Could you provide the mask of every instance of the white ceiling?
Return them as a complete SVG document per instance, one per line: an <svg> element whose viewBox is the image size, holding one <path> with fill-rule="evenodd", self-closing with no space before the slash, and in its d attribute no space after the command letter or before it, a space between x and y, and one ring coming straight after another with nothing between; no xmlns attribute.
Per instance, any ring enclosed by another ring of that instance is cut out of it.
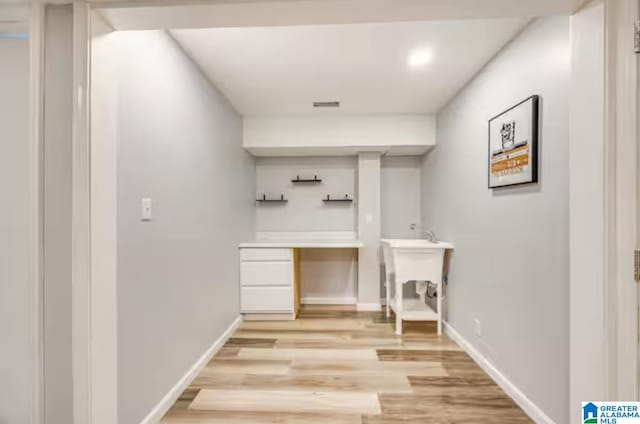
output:
<svg viewBox="0 0 640 424"><path fill-rule="evenodd" d="M328 114L377 114L434 113L444 106L526 23L527 19L498 19L490 20L438 21L308 26L225 28L175 30L171 33L242 115L283 115L317 113ZM408 56L417 49L427 49L433 56L431 62L419 69L408 66ZM313 109L312 101L341 101L341 109Z"/></svg>
<svg viewBox="0 0 640 424"><path fill-rule="evenodd" d="M207 28L224 27L307 25L418 21L452 19L484 19L539 16L571 14L589 0L194 0L190 1L168 0L88 0L100 9L102 13L115 29L120 30Z"/></svg>

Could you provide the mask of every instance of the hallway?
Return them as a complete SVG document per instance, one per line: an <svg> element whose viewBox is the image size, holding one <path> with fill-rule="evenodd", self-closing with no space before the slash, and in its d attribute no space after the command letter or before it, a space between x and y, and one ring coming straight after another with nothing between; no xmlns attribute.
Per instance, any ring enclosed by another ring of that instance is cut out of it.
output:
<svg viewBox="0 0 640 424"><path fill-rule="evenodd" d="M407 323L403 337L395 336L392 322L379 312L357 312L352 306L325 306L307 305L302 308L296 321L245 321L233 336L185 391L162 421L166 424L191 423L309 423L335 424L414 423L531 423L530 419L475 363L458 345L445 336L438 338L431 323Z"/></svg>

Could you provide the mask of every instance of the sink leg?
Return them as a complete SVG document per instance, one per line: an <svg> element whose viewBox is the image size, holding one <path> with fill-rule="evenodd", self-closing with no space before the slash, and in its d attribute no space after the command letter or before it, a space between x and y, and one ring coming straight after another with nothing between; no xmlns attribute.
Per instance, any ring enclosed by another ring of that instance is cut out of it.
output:
<svg viewBox="0 0 640 424"><path fill-rule="evenodd" d="M428 283L425 281L416 281L415 284L415 288L416 292L419 296L421 302L425 304L425 299L428 288Z"/></svg>
<svg viewBox="0 0 640 424"><path fill-rule="evenodd" d="M396 280L395 283L396 310L396 335L402 335L402 326L403 304L403 286L400 281Z"/></svg>
<svg viewBox="0 0 640 424"><path fill-rule="evenodd" d="M442 335L442 329L443 325L442 322L442 299L443 295L442 286L442 278L439 278L437 282L437 333L439 336Z"/></svg>
<svg viewBox="0 0 640 424"><path fill-rule="evenodd" d="M391 305L388 304L391 303L391 296L389 296L389 285L387 282L387 304L385 310L386 308L387 317L388 319L391 315Z"/></svg>
<svg viewBox="0 0 640 424"><path fill-rule="evenodd" d="M385 292L386 298L386 318L390 318L390 303L391 297L390 292L391 288L391 284L389 276L387 274L386 283L385 281L386 294Z"/></svg>

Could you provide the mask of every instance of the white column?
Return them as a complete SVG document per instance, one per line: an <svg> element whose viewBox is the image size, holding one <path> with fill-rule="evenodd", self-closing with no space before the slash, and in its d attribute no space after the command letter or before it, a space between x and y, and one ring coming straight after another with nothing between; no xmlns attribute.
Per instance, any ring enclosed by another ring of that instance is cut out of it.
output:
<svg viewBox="0 0 640 424"><path fill-rule="evenodd" d="M358 154L358 196L357 200L358 214L358 226L359 240L364 243L364 247L359 249L358 276L358 310L380 310L380 269L379 256L381 224L380 215L380 152L367 152Z"/></svg>
<svg viewBox="0 0 640 424"><path fill-rule="evenodd" d="M76 16L86 17L91 32L84 35L90 38L89 58L91 63L90 72L87 76L88 102L90 113L88 117L89 131L87 144L90 148L90 231L91 255L90 308L92 341L91 354L91 424L105 424L118 422L118 393L117 274L117 124L116 120L118 65L115 52L118 46L112 35L112 30L102 19L100 15L83 7L76 7Z"/></svg>
<svg viewBox="0 0 640 424"><path fill-rule="evenodd" d="M605 300L605 272L604 268L605 246L604 236L605 232L604 162L603 153L605 149L604 125L605 41L605 12L603 1L593 1L572 16L571 29L572 70L570 98L571 125L570 130L569 160L570 186L569 193L570 257L569 306L570 328L569 359L570 371L569 422L578 422L582 417L580 413L580 402L587 399L607 399L606 362L605 344L606 340L604 323L606 319Z"/></svg>
<svg viewBox="0 0 640 424"><path fill-rule="evenodd" d="M72 316L72 224L73 220L72 205L72 133L73 111L73 5L62 5L46 5L43 15L45 21L43 39L43 120L42 124L43 174L42 192L43 212L43 288L44 361L43 396L44 402L43 423L73 423Z"/></svg>
<svg viewBox="0 0 640 424"><path fill-rule="evenodd" d="M107 46L92 38L106 31L86 1L76 1L73 5L73 132L72 144L73 194L72 208L73 214L72 262L73 300L73 361L74 423L109 424L118 422L117 395L117 325L116 218L116 150L114 124L109 113L113 100L107 76L115 74L98 54L92 56L92 48L98 48L97 53ZM89 65L95 59L94 68ZM96 101L92 102L92 93Z"/></svg>

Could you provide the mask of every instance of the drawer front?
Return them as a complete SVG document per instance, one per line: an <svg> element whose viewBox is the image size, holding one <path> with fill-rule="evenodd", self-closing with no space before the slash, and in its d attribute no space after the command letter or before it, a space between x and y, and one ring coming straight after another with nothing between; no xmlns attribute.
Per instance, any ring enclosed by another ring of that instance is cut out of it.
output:
<svg viewBox="0 0 640 424"><path fill-rule="evenodd" d="M248 261L246 262L241 262L240 278L241 286L284 286L291 287L293 283L293 262L268 262Z"/></svg>
<svg viewBox="0 0 640 424"><path fill-rule="evenodd" d="M240 251L240 261L292 261L293 255L292 249L284 248L242 248Z"/></svg>
<svg viewBox="0 0 640 424"><path fill-rule="evenodd" d="M241 312L246 313L285 313L293 312L293 287L241 287Z"/></svg>

